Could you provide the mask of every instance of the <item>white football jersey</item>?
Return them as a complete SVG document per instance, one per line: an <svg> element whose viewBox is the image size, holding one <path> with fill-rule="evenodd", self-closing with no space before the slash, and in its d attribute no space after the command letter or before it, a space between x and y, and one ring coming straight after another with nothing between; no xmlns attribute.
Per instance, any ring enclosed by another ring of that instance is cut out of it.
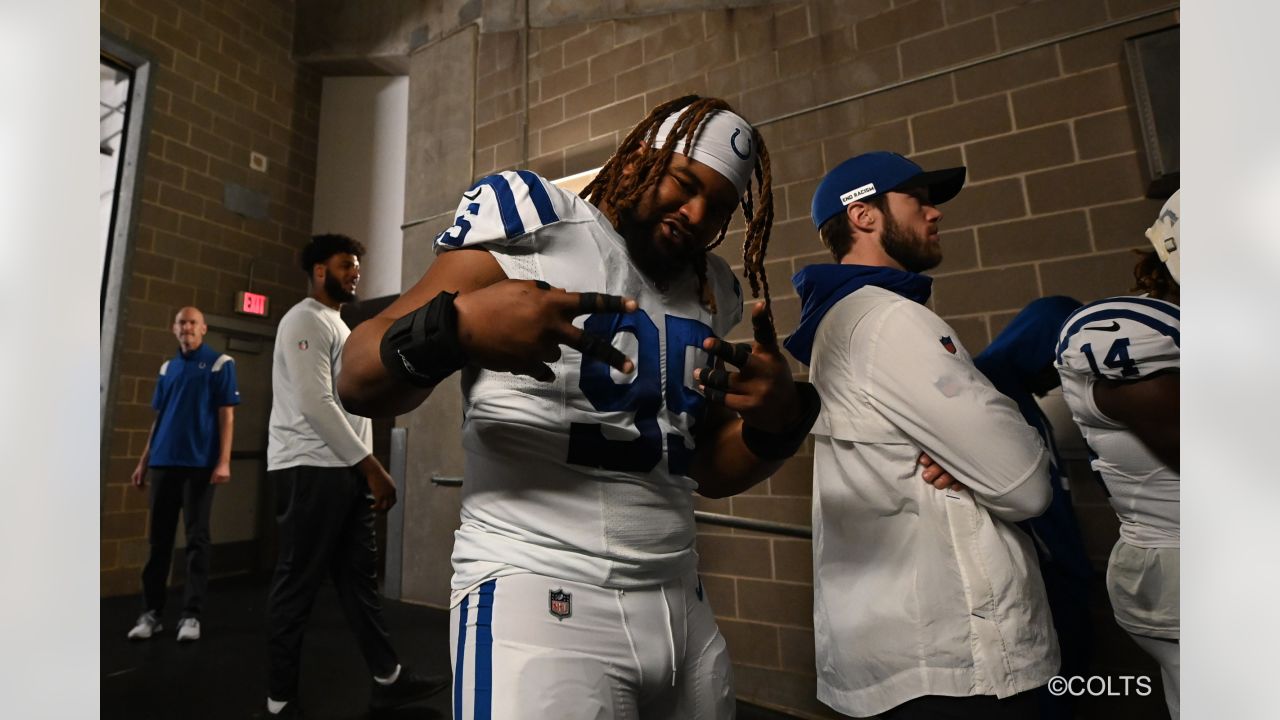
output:
<svg viewBox="0 0 1280 720"><path fill-rule="evenodd" d="M1098 379L1141 380L1159 372L1178 371L1180 334L1179 307L1171 303L1146 297L1115 297L1094 302L1075 311L1063 325L1056 353L1056 366L1062 380L1063 396L1089 448L1092 468L1101 475L1111 496L1110 501L1121 521L1121 538L1138 547L1177 547L1179 543L1179 474L1156 458L1132 432L1100 411L1093 397L1093 388Z"/></svg>
<svg viewBox="0 0 1280 720"><path fill-rule="evenodd" d="M725 261L713 255L707 258L707 277L719 309L715 315L701 303L696 276L691 269L661 292L631 262L622 237L593 205L527 171L506 172L483 178L464 194L453 226L435 238L437 253L465 247L488 249L510 278L542 280L568 291L605 293L636 298L640 309L632 314L601 313L577 317L573 323L610 341L636 363L630 377L563 345L561 359L551 365L557 379L549 384L508 373L469 369L463 376L466 466L461 516L453 553L455 601L467 589L490 578L523 571L610 587L633 587L671 580L696 567L692 492L697 484L686 477L705 403L691 374L708 362L700 343L710 335L723 336L742 319L742 291Z"/></svg>

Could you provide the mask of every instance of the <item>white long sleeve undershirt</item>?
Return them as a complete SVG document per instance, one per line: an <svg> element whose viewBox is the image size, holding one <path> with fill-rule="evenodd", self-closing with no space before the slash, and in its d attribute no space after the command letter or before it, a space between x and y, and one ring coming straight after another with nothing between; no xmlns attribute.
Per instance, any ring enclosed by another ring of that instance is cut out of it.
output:
<svg viewBox="0 0 1280 720"><path fill-rule="evenodd" d="M296 466L353 466L370 454L372 445L370 419L345 413L335 390L343 346L350 332L337 311L309 297L289 310L279 323L273 357L273 393L268 445L268 470L275 470Z"/></svg>

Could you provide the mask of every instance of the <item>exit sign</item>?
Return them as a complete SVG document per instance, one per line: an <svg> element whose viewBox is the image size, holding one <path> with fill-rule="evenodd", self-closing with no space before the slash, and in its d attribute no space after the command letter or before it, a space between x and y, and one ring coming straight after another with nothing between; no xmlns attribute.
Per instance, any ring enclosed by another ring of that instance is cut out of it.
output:
<svg viewBox="0 0 1280 720"><path fill-rule="evenodd" d="M264 317L268 315L269 301L268 296L261 294L245 291L236 292L235 312L242 314Z"/></svg>

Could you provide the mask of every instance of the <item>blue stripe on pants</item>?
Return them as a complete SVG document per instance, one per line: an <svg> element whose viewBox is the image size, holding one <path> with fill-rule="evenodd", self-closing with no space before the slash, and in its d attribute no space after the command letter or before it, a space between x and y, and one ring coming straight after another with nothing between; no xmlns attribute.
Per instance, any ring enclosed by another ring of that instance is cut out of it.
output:
<svg viewBox="0 0 1280 720"><path fill-rule="evenodd" d="M491 580L480 586L476 620L475 677L474 720L491 720L492 707L492 633L491 629L493 598L496 580Z"/></svg>
<svg viewBox="0 0 1280 720"><path fill-rule="evenodd" d="M473 680L475 690L471 718L475 720L492 720L492 633L491 629L493 598L496 580L490 580L479 586L476 607L475 666ZM453 717L457 720L463 720L464 669L466 665L466 636L471 607L471 594L463 598L459 610L457 646L454 673L453 702Z"/></svg>
<svg viewBox="0 0 1280 720"><path fill-rule="evenodd" d="M463 668L464 670L465 646L470 595L463 598L459 611L459 620L457 646L454 674L454 686L453 690L454 708L453 717L459 720L463 717L462 710Z"/></svg>

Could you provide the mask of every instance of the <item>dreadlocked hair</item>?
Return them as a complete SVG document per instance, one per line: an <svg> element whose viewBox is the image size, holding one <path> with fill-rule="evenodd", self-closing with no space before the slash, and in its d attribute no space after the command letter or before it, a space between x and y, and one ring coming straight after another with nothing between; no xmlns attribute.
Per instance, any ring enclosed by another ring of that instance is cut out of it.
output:
<svg viewBox="0 0 1280 720"><path fill-rule="evenodd" d="M580 196L603 210L607 218L617 227L621 213L632 208L662 180L676 149L689 156L703 120L716 111L736 112L722 99L688 95L659 105L631 131L590 183L581 191ZM767 305L771 302L764 264L774 214L769 155L759 131L752 128L752 141L757 150L754 172L759 197L753 194L750 181L740 200L746 227L743 246L744 276L749 282L753 297L764 296ZM694 261L702 301L712 313L717 312L716 301L706 280L707 253L723 242L732 218L720 230L719 234ZM665 140L656 138L660 125L674 113L681 113L670 134L672 141L659 148ZM624 174L623 167L632 161L634 172ZM651 151L640 153L641 146L647 146Z"/></svg>
<svg viewBox="0 0 1280 720"><path fill-rule="evenodd" d="M1135 286L1131 291L1142 292L1156 298L1165 298L1170 296L1173 286L1177 284L1156 251L1152 250L1132 250L1140 258L1133 269Z"/></svg>

